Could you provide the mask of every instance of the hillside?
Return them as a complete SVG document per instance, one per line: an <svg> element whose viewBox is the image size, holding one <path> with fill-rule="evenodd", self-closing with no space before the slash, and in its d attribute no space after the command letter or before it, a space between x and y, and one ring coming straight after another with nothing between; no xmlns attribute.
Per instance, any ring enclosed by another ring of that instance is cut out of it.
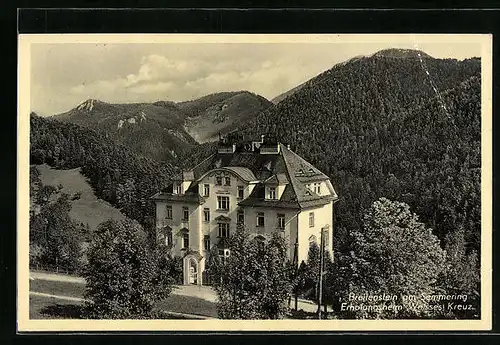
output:
<svg viewBox="0 0 500 345"><path fill-rule="evenodd" d="M244 91L239 92L226 92L209 95L196 100L186 102L178 103L178 107L187 115L186 121L184 127L189 134L199 143L203 143L218 140L219 133L225 134L233 130L238 126L254 118L257 114L271 106L273 104L261 96Z"/></svg>
<svg viewBox="0 0 500 345"><path fill-rule="evenodd" d="M94 191L86 179L81 173L79 168L64 170L54 169L45 164L40 165L35 165L40 174L39 176L42 183L46 185L56 186L61 185L60 193L65 193L69 195L73 195L80 192L80 198L75 200L71 200L71 209L69 213L70 217L79 224L89 225L90 229L93 230L102 222L109 219L115 219L120 220L126 218L119 210L108 203L96 197Z"/></svg>
<svg viewBox="0 0 500 345"><path fill-rule="evenodd" d="M175 167L167 163L160 163L139 155L125 146L118 144L111 138L91 129L72 124L44 118L32 114L30 118L30 164L40 165L45 163L52 167L59 169L72 169L81 168L81 173L86 177L96 196L110 203L128 217L137 220L142 224L150 227L154 225L154 208L149 198L167 185L172 175L177 171Z"/></svg>
<svg viewBox="0 0 500 345"><path fill-rule="evenodd" d="M152 103L136 103L114 104L92 99L86 100L70 111L55 115L50 118L87 127L100 131L144 156L159 161L174 163L180 155L192 148L198 143L217 140L219 132L226 133L234 129L237 125L249 120L272 104L263 97L244 91L239 92L226 92L209 95L195 100L177 103L168 101L159 101Z"/></svg>
<svg viewBox="0 0 500 345"><path fill-rule="evenodd" d="M451 118L458 116L479 121L480 91L477 80L467 87L460 84L480 74L480 59L471 59L462 61L434 59L418 52L396 52L392 50L368 57L363 57L338 65L307 82L305 86L273 107L262 113L240 129L245 136L258 137L261 133L270 132L283 142L290 143L293 149L331 177L341 198L335 213L338 234L345 239L351 229L359 229L363 212L378 196L389 196L408 203L444 241L447 234L459 225L451 220L458 215L441 203L439 194L443 187L437 184L436 175L449 168L458 173L464 149L469 161L478 161L477 142L466 139L481 132L476 122L436 123L442 117L435 113L427 113L431 104L444 104ZM458 208L458 214L469 218L473 215L460 208L468 195L453 196ZM414 180L424 172L429 174L422 178L418 189ZM452 138L444 135L446 130L457 134ZM446 183L458 183L460 177L452 174L453 182ZM479 248L479 242L471 240L471 247ZM476 222L470 233L476 232L480 224ZM438 163L443 162L453 164L453 169ZM449 98L456 93L465 95L460 98ZM398 188L388 188L397 180ZM450 130L458 123L462 126L457 129ZM461 85L455 92L447 91ZM430 142L429 137L439 138ZM469 183L476 184L475 178Z"/></svg>
<svg viewBox="0 0 500 345"><path fill-rule="evenodd" d="M158 104L143 103L115 104L108 103L97 100L89 99L68 112L56 115L51 118L96 129L109 135L120 143L124 144L145 156L160 161L173 161L180 152L196 144L192 137L183 129L184 115L176 106L166 106L162 103Z"/></svg>

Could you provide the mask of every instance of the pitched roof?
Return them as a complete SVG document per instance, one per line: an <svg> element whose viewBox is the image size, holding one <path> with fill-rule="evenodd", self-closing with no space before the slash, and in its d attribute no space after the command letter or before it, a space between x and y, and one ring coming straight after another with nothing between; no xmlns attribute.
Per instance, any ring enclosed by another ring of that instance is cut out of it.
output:
<svg viewBox="0 0 500 345"><path fill-rule="evenodd" d="M329 177L297 154L290 150L285 145L280 144L279 154L263 154L241 150L237 150L232 153L221 153L215 152L188 171L188 177L194 177L194 181L190 185L184 196L177 196L169 197L161 195L155 195L153 199L204 203L204 199L198 196L198 180L205 174L217 168L226 169L233 172L246 181L262 181L257 184L249 197L238 204L242 206L264 206L294 208L302 208L322 205L338 198L331 186L327 182L327 187L332 192L332 196L320 196L308 189L305 184L321 181L328 181ZM287 184L280 200L265 200L263 183L272 183Z"/></svg>
<svg viewBox="0 0 500 345"><path fill-rule="evenodd" d="M265 179L264 183L269 184L287 184L288 182L288 180L285 173L280 173L278 174L273 175L266 180Z"/></svg>
<svg viewBox="0 0 500 345"><path fill-rule="evenodd" d="M298 203L302 208L324 204L326 199L318 195L311 191L306 187L306 183L315 181L328 180L328 176L320 171L311 164L295 153L282 145L281 152L287 169L287 174L290 184L291 184Z"/></svg>

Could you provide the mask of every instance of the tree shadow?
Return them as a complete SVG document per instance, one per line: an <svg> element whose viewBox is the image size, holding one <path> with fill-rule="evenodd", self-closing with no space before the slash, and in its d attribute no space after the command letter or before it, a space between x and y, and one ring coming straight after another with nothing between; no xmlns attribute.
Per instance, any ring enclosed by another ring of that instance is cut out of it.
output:
<svg viewBox="0 0 500 345"><path fill-rule="evenodd" d="M71 304L53 304L55 305L50 305L43 308L40 313L47 316L55 318L74 319L79 319L83 318L83 308L81 305Z"/></svg>

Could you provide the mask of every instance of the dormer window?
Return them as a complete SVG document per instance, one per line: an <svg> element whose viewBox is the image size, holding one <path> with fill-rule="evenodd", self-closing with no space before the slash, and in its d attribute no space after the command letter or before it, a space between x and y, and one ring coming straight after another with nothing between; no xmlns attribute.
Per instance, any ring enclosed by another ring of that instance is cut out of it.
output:
<svg viewBox="0 0 500 345"><path fill-rule="evenodd" d="M321 183L314 183L314 192L318 194L322 193L321 192Z"/></svg>
<svg viewBox="0 0 500 345"><path fill-rule="evenodd" d="M216 176L216 185L222 185L222 176Z"/></svg>
<svg viewBox="0 0 500 345"><path fill-rule="evenodd" d="M230 186L231 184L231 178L229 176L225 176L227 177L224 177L225 182L224 185L226 186Z"/></svg>
<svg viewBox="0 0 500 345"><path fill-rule="evenodd" d="M208 184L204 184L203 191L203 196L208 197L210 193L210 185Z"/></svg>
<svg viewBox="0 0 500 345"><path fill-rule="evenodd" d="M274 187L269 187L269 199L274 200L276 199L276 188Z"/></svg>
<svg viewBox="0 0 500 345"><path fill-rule="evenodd" d="M244 197L244 186L238 186L238 197L239 199L243 199Z"/></svg>
<svg viewBox="0 0 500 345"><path fill-rule="evenodd" d="M181 184L177 183L175 183L173 187L173 193L176 194L181 194Z"/></svg>

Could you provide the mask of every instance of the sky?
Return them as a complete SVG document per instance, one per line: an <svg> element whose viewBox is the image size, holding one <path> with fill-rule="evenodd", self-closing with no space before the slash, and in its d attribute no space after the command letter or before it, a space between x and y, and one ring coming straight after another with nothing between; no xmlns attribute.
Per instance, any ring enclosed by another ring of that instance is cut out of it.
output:
<svg viewBox="0 0 500 345"><path fill-rule="evenodd" d="M452 58L461 59L481 56L480 44L455 41L449 44L437 43L421 43L417 45L410 41L395 43L323 43L128 43L32 43L31 48L31 75L30 84L31 110L45 116L67 111L89 98L115 103L152 102L159 100L182 101L194 99L216 92L247 90L261 95L270 100L341 62L360 55L370 55L382 49L393 48L419 49L436 58Z"/></svg>

